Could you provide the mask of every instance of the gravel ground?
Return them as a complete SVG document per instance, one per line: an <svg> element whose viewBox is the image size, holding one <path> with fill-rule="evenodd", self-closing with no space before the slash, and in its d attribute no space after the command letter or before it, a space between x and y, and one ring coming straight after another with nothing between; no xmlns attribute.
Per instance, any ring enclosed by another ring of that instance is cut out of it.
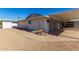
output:
<svg viewBox="0 0 79 59"><path fill-rule="evenodd" d="M75 39L79 39L79 29L68 29L66 30L59 35L61 36L71 38Z"/></svg>
<svg viewBox="0 0 79 59"><path fill-rule="evenodd" d="M51 50L56 51L70 51L75 50L73 51L79 50L79 40L77 39L67 38L65 37L55 36L47 34L48 35L44 36L46 35L42 36L30 33L26 31L14 29L0 29L0 50L11 51L22 51L20 50L25 51L53 51Z"/></svg>

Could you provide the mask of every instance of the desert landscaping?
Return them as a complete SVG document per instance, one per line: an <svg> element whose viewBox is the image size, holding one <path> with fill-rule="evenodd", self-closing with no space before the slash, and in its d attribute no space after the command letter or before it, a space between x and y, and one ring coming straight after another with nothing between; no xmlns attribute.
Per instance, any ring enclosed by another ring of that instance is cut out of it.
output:
<svg viewBox="0 0 79 59"><path fill-rule="evenodd" d="M29 14L28 12L28 15L22 19L22 17L18 16L17 19L13 20L15 19L1 19L0 24L0 50L7 51L7 50L10 51L15 51L13 50L18 51L74 51L72 50L77 51L79 50L79 10L78 10L74 9L76 10L67 11L59 13L54 14L50 14L48 13L46 17L46 14L44 15L43 16L41 12L41 14L39 13L35 13ZM52 8L51 10L53 10Z"/></svg>
<svg viewBox="0 0 79 59"><path fill-rule="evenodd" d="M0 50L10 50L8 51L13 50L18 51L16 50L20 51L18 50L22 51L20 50L27 51L55 51L53 50L58 51L63 51L66 50L64 51L68 50L67 51L71 50L69 51L76 50L74 51L79 50L79 41L78 36L79 38L78 34L79 32L75 32L75 34L74 31L79 31L75 29L73 30L71 30L73 32L70 32L70 28L69 30L68 28L69 32L67 33L67 29L66 31L66 35L65 32L65 31L61 34L59 35L61 36L49 35L51 34L41 35L33 34L33 33L25 31L26 30L12 29L0 29ZM71 36L69 37L67 37L67 36L68 33L68 36ZM72 37L73 35L73 38L70 38ZM72 34L74 33L74 35Z"/></svg>

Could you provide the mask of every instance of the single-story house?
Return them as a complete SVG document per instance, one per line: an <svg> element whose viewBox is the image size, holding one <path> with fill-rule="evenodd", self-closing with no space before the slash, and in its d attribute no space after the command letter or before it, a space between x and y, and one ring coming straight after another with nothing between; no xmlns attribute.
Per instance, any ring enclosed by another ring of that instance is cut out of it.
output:
<svg viewBox="0 0 79 59"><path fill-rule="evenodd" d="M2 20L2 28L12 28L18 26L17 22L16 21L6 20Z"/></svg>
<svg viewBox="0 0 79 59"><path fill-rule="evenodd" d="M25 20L18 21L18 24L20 28L24 28L25 30L25 28L31 30L33 30L40 29L40 28L46 31L47 33L49 29L48 22L47 21L48 17L42 16L38 14L33 14L29 15L29 16L25 18Z"/></svg>

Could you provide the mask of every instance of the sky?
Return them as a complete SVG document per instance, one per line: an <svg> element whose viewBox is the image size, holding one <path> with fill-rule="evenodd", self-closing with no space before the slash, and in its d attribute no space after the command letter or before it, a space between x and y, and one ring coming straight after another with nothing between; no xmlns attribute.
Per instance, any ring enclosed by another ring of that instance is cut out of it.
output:
<svg viewBox="0 0 79 59"><path fill-rule="evenodd" d="M17 18L18 16L22 18L23 19L29 15L33 13L35 13L47 16L49 14L54 14L60 12L66 11L73 10L73 8L0 8L0 19L2 20L3 19L7 19L5 20L9 19L13 20L17 20Z"/></svg>

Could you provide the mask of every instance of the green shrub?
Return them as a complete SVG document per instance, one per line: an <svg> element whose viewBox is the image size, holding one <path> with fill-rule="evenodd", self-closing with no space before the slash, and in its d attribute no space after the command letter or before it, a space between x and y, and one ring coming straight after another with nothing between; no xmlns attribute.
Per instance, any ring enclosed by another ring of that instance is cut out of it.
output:
<svg viewBox="0 0 79 59"><path fill-rule="evenodd" d="M2 25L2 20L0 20L0 25Z"/></svg>

